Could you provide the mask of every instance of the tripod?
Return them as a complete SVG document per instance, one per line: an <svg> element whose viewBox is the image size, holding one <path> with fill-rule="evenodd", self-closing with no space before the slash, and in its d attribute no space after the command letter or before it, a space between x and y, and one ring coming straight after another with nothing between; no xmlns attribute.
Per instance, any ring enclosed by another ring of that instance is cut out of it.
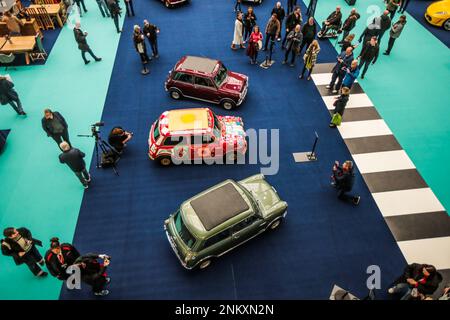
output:
<svg viewBox="0 0 450 320"><path fill-rule="evenodd" d="M266 57L265 61L259 66L265 69L267 69L272 66L275 62L276 61L272 60L272 56L275 43L275 37L274 37L270 39L269 53L266 56Z"/></svg>
<svg viewBox="0 0 450 320"><path fill-rule="evenodd" d="M100 155L99 152L99 148L101 149L102 153L102 155L106 155L110 153L110 151L116 156L120 157L120 154L106 142L100 137L100 133L96 128L94 125L91 127L92 133L91 135L77 135L80 137L94 137L95 139L95 150L96 164L96 168L101 168L102 166L99 160ZM119 177L118 169L117 171L116 164L117 160L114 160L111 165L115 174Z"/></svg>

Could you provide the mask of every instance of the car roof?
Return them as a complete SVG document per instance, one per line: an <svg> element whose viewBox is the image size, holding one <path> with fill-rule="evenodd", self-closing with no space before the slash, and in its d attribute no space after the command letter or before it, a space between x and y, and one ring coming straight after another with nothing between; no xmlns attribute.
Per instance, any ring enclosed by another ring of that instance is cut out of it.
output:
<svg viewBox="0 0 450 320"><path fill-rule="evenodd" d="M182 206L182 210L183 220L188 228L196 237L204 239L221 231L253 214L254 213L249 199L236 182L232 180L227 180L219 184L184 202Z"/></svg>
<svg viewBox="0 0 450 320"><path fill-rule="evenodd" d="M184 71L192 73L202 73L206 75L210 75L213 74L219 61L212 59L203 57L191 56L186 56L181 59L176 68L176 71Z"/></svg>
<svg viewBox="0 0 450 320"><path fill-rule="evenodd" d="M161 116L159 121L160 131L163 136L176 135L190 134L193 132L200 134L211 130L214 124L210 115L211 111L207 108L192 108L188 109L177 109L164 112Z"/></svg>

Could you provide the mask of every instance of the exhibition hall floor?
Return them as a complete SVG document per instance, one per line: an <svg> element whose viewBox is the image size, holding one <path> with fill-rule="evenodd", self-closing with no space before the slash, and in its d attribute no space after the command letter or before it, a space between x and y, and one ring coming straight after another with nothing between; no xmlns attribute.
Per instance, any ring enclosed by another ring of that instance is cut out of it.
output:
<svg viewBox="0 0 450 320"><path fill-rule="evenodd" d="M50 237L57 236L63 241L72 242L82 252L106 253L113 256L109 274L112 278L108 299L328 299L334 283L361 297L366 295L367 266L378 265L381 269L382 290L375 292L379 298L386 298L385 289L409 261L373 197L373 186L367 186L361 175L357 174L355 192L361 194L361 204L357 207L338 201L328 182L333 161L350 159L355 152L349 150L339 131L328 128L329 116L326 97L322 98L318 82L297 79L301 62L294 68L281 64L282 56L278 43L274 57L276 63L268 71L250 64L243 50L230 51L234 20L231 0L192 0L189 5L169 10L156 0L135 3L136 18L125 18L123 34L117 36L111 19L102 19L95 3L87 3L89 11L82 19L82 25L89 33L88 40L95 53L102 57L104 61L84 66L73 38L72 30L67 27L61 32L45 66L22 67L10 72L29 117L21 119L7 106L0 109L0 129L12 129L5 152L0 157L0 226L26 226L48 247ZM188 272L181 267L164 234L163 222L184 200L214 184L229 178L238 180L259 172L263 164L227 165L188 165L163 168L147 159L147 142L150 125L164 110L205 105L202 101L172 101L162 87L167 73L180 57L187 54L221 59L229 69L246 74L250 77L249 93L243 105L232 111L226 111L217 106L210 106L219 115L240 115L247 129L279 129L279 172L266 178L289 204L287 219L279 230L258 237L215 261L207 270ZM450 74L448 48L412 18L408 17L408 25L389 58L382 56L359 83L428 185L445 208L450 208L450 193L445 180L450 174L449 126L444 122L446 87ZM135 134L118 166L119 177L109 170L99 170L91 163L92 186L85 192L71 172L58 162L58 147L39 127L43 109L49 106L62 113L68 122L72 143L92 158L93 140L75 136L89 133L90 125L100 120L106 123L100 130L105 137L112 127L119 125ZM89 289L69 291L53 278L35 280L25 266L16 267L8 257L0 256L0 299L92 299ZM131 38L133 24L142 24L144 18L161 28L159 40L160 58L150 63L151 73L145 77L140 74L141 65ZM317 163L295 164L292 153L310 150L315 130L320 136ZM325 64L335 61L334 42L322 41L318 63ZM273 3L266 1L255 9L259 25L265 25ZM321 1L315 16L319 22L332 10L333 5ZM411 54L411 45L419 48L430 47L429 58L425 66L418 54ZM439 261L439 269L450 269L450 257L444 255ZM439 246L448 247L450 232L445 236L439 235ZM360 7L363 17L358 23L358 35L366 18L365 9ZM343 9L345 17L350 10L344 1L340 0ZM416 242L408 241L407 245L414 251ZM424 262L433 263L432 253ZM419 239L418 247L428 245Z"/></svg>

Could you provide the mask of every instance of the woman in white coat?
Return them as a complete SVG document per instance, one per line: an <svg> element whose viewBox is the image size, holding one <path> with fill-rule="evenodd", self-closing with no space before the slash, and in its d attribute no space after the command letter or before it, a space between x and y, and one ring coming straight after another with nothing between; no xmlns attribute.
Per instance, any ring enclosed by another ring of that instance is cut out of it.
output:
<svg viewBox="0 0 450 320"><path fill-rule="evenodd" d="M239 12L235 21L234 36L233 41L231 47L231 49L235 50L239 48L244 48L243 33L244 28L243 21L243 16L241 12Z"/></svg>

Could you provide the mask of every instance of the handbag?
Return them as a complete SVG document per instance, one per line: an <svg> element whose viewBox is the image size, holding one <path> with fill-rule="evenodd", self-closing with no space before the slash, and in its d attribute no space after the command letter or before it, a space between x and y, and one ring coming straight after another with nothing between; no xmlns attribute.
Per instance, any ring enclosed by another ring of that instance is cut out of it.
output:
<svg viewBox="0 0 450 320"><path fill-rule="evenodd" d="M339 113L335 112L331 120L331 123L337 126L340 126L342 121L342 117Z"/></svg>
<svg viewBox="0 0 450 320"><path fill-rule="evenodd" d="M259 40L257 43L257 49L258 51L262 49L263 45L262 40Z"/></svg>

